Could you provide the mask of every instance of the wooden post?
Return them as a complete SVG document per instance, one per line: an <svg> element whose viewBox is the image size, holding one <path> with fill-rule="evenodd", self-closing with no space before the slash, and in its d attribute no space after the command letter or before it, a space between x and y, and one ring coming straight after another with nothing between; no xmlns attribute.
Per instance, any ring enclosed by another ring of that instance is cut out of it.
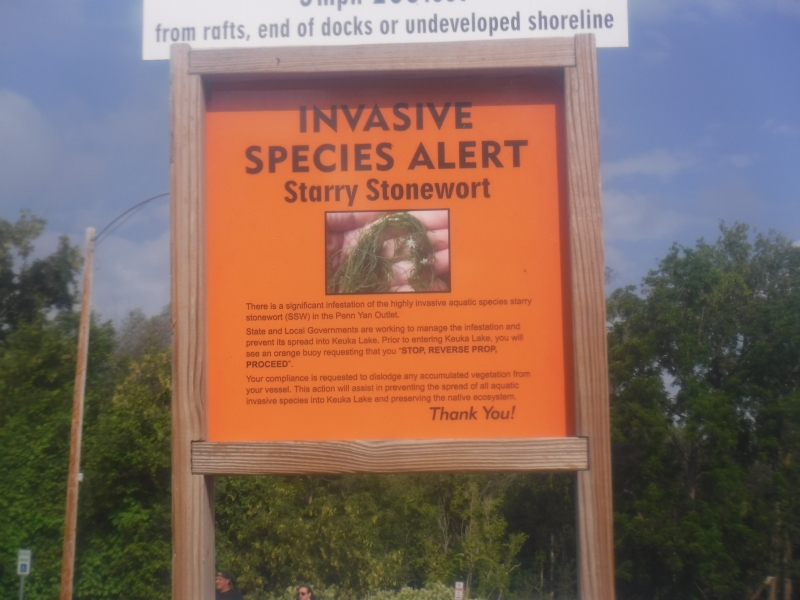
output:
<svg viewBox="0 0 800 600"><path fill-rule="evenodd" d="M177 600L212 600L214 551L212 475L236 473L367 472L432 471L431 461L421 460L419 450L447 450L451 466L464 464L457 440L439 441L434 449L419 441L311 442L207 443L206 382L207 332L205 252L205 107L203 77L210 86L227 78L251 77L257 80L298 76L409 73L471 74L477 72L497 74L503 68L510 74L543 68L564 68L568 183L576 440L515 440L527 454L502 462L507 450L486 457L457 469L488 470L490 465L513 470L590 469L578 473L577 507L580 592L582 600L611 600L615 597L605 303L596 64L594 36L582 33L573 39L531 40L328 48L271 48L192 51L185 45L172 46L172 267L173 353L173 598ZM469 439L470 450L477 451L480 443ZM384 461L383 451L396 461Z"/></svg>
<svg viewBox="0 0 800 600"><path fill-rule="evenodd" d="M91 292L93 268L95 228L89 227L86 232L84 270L75 381L74 387L66 504L65 530L62 557L62 567L60 589L60 600L71 600L73 588L80 468L82 429L91 312Z"/></svg>
<svg viewBox="0 0 800 600"><path fill-rule="evenodd" d="M191 443L206 438L206 338L205 279L203 202L205 198L204 151L204 130L205 108L201 77L189 74L189 45L181 44L172 46L171 68L172 144L171 167L171 255L172 287L171 291L173 334L172 460L173 548L172 583L174 600L214 600L214 560L213 477L191 474Z"/></svg>
<svg viewBox="0 0 800 600"><path fill-rule="evenodd" d="M572 268L576 434L587 437L589 442L589 470L577 473L578 552L580 594L581 600L609 600L615 598L614 581L612 490L611 483L610 435L603 249L596 59L594 35L582 34L575 37L576 66L565 69L571 252Z"/></svg>

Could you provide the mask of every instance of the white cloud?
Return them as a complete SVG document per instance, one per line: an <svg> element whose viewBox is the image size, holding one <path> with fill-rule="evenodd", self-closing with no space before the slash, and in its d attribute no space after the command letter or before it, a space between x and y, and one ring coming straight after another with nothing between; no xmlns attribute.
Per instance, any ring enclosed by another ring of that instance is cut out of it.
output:
<svg viewBox="0 0 800 600"><path fill-rule="evenodd" d="M605 240L604 252L605 266L613 270L613 276L612 280L606 282L606 286L609 291L625 285L635 283L635 275L638 275L641 270L629 254L621 250L608 240Z"/></svg>
<svg viewBox="0 0 800 600"><path fill-rule="evenodd" d="M91 174L92 164L78 153L66 151L61 137L50 121L26 98L12 90L0 89L0 180L3 184L0 188L0 203L7 205L22 200L55 195L62 196L71 191L77 174Z"/></svg>
<svg viewBox="0 0 800 600"><path fill-rule="evenodd" d="M669 238L682 228L699 222L697 218L667 207L667 201L658 199L645 195L631 195L618 190L605 190L603 196L604 238L610 241L638 241Z"/></svg>
<svg viewBox="0 0 800 600"><path fill-rule="evenodd" d="M767 203L762 193L754 186L745 173L737 172L730 172L728 176L718 181L698 194L696 210L701 211L705 214L714 216L717 221L724 220L730 223L738 221L746 223L755 224L760 221L759 217Z"/></svg>
<svg viewBox="0 0 800 600"><path fill-rule="evenodd" d="M102 224L145 197L165 190L168 170L168 113L157 100L133 98L126 104L98 114L79 102L64 103L61 113L45 113L22 95L9 89L0 89L0 204L4 218L13 218L22 207L51 220L55 214L60 220L56 226L69 231L85 227L88 220L96 224Z"/></svg>
<svg viewBox="0 0 800 600"><path fill-rule="evenodd" d="M105 239L98 245L96 255L96 266L94 275L93 306L105 319L112 319L117 322L125 318L130 311L139 307L147 314L157 314L170 300L170 260L169 231L165 230L158 238L139 241L133 241L113 235Z"/></svg>
<svg viewBox="0 0 800 600"><path fill-rule="evenodd" d="M749 155L743 154L736 154L723 157L723 163L728 164L737 168L747 168L753 166L755 161L753 157Z"/></svg>
<svg viewBox="0 0 800 600"><path fill-rule="evenodd" d="M767 119L762 126L762 130L766 131L773 134L778 135L790 136L797 135L799 132L797 128L788 124L779 122L773 119Z"/></svg>
<svg viewBox="0 0 800 600"><path fill-rule="evenodd" d="M688 153L672 154L662 150L657 150L644 155L622 159L617 161L607 162L602 165L602 174L605 183L609 182L617 178L641 175L646 176L654 176L666 179L693 167L699 162L697 158Z"/></svg>
<svg viewBox="0 0 800 600"><path fill-rule="evenodd" d="M791 16L800 17L800 2L796 0L680 0L638 0L630 3L630 12L632 16L652 20L658 20L673 18L681 20L693 21L720 17L737 19L752 12L768 12Z"/></svg>

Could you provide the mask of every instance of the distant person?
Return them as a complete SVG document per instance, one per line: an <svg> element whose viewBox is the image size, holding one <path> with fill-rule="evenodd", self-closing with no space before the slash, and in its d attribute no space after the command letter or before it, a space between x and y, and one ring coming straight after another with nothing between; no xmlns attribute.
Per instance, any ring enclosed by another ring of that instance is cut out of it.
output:
<svg viewBox="0 0 800 600"><path fill-rule="evenodd" d="M296 600L317 600L310 586L303 585L298 588L296 596Z"/></svg>
<svg viewBox="0 0 800 600"><path fill-rule="evenodd" d="M238 590L233 587L232 577L227 571L218 571L215 578L216 594L216 600L244 600L242 595Z"/></svg>

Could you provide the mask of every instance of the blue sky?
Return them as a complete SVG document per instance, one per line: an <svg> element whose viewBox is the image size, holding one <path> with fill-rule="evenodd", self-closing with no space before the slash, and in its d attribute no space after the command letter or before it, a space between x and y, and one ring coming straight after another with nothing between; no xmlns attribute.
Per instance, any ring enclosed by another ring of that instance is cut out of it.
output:
<svg viewBox="0 0 800 600"><path fill-rule="evenodd" d="M800 0L630 0L630 48L598 50L606 249L606 262L616 273L615 285L637 283L675 241L689 245L701 237L716 239L720 220L746 222L761 231L775 230L800 241ZM48 219L48 230L39 251L51 251L62 232L81 245L87 225L102 227L126 208L145 198L169 189L169 90L168 63L141 61L141 1L51 0L0 0L0 218L15 220L23 207ZM94 306L104 317L119 320L137 306L153 314L169 301L168 202L156 200L98 247Z"/></svg>

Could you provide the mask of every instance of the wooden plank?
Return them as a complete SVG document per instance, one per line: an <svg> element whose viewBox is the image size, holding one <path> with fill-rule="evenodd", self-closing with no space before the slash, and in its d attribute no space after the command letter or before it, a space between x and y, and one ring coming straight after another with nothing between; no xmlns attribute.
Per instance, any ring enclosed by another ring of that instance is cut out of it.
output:
<svg viewBox="0 0 800 600"><path fill-rule="evenodd" d="M213 516L213 479L193 474L191 470L191 442L206 437L205 384L206 344L206 326L204 244L205 179L204 166L204 130L205 108L201 77L188 74L189 45L176 45L172 47L171 66L172 153L171 160L171 241L173 352L172 442L173 554L172 584L174 600L213 600L215 559Z"/></svg>
<svg viewBox="0 0 800 600"><path fill-rule="evenodd" d="M551 39L486 41L463 43L434 43L323 47L294 47L208 50L195 50L190 53L189 69L192 74L208 75L301 74L327 75L341 73L410 72L422 76L426 71L465 70L527 69L537 67L563 67L575 65L575 47L572 38L549 38Z"/></svg>
<svg viewBox="0 0 800 600"><path fill-rule="evenodd" d="M576 66L565 69L566 105L572 284L575 410L576 414L576 434L589 438L589 470L578 473L578 501L579 577L582 600L608 600L614 597L613 521L612 504L605 303L597 82L595 43L592 34L582 34L575 37Z"/></svg>
<svg viewBox="0 0 800 600"><path fill-rule="evenodd" d="M375 441L263 442L221 443L195 442L192 447L192 467L195 474L242 475L332 473L376 473L480 471L574 471L588 468L587 440L583 438L541 438L533 439L399 440Z"/></svg>

